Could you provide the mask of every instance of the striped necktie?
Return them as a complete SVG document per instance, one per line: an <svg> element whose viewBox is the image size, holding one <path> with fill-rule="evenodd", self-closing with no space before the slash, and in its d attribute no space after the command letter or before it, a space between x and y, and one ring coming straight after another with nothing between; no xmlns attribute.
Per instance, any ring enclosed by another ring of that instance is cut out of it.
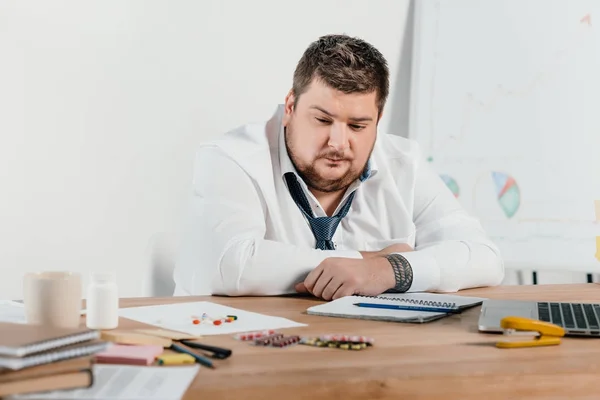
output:
<svg viewBox="0 0 600 400"><path fill-rule="evenodd" d="M316 240L316 248L324 250L336 250L332 240L336 229L340 222L345 217L349 210L355 194L355 191L349 195L346 202L336 215L331 217L315 217L313 213L308 200L303 190L294 173L288 171L285 176L289 191L293 199L310 224L311 229Z"/></svg>

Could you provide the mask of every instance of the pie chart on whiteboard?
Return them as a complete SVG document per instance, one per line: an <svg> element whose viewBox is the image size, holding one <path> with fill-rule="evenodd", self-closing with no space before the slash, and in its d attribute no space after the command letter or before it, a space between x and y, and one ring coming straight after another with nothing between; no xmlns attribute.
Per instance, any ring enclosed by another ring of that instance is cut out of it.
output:
<svg viewBox="0 0 600 400"><path fill-rule="evenodd" d="M440 176L443 181L453 194L454 196L458 198L460 194L460 190L458 184L454 178L445 174L441 174Z"/></svg>
<svg viewBox="0 0 600 400"><path fill-rule="evenodd" d="M500 171L493 171L490 173L486 173L480 176L477 181L474 189L474 206L478 215L485 218L502 219L510 219L514 217L520 208L521 200L521 193L517 181L510 174Z"/></svg>

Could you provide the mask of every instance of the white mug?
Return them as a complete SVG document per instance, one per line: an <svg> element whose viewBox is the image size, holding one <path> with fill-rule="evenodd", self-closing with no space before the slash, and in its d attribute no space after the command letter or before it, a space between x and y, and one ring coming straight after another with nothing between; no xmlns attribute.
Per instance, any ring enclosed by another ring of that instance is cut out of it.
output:
<svg viewBox="0 0 600 400"><path fill-rule="evenodd" d="M42 325L66 328L75 328L80 326L82 301L82 284L80 275L72 272L53 271L25 273L23 283L23 296L26 318L28 324Z"/></svg>

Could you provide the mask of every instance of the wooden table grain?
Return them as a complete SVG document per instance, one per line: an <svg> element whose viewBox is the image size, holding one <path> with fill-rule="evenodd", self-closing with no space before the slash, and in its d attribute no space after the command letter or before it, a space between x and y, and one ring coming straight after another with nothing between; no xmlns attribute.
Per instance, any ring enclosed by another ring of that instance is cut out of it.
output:
<svg viewBox="0 0 600 400"><path fill-rule="evenodd" d="M463 313L425 324L411 324L313 316L304 313L308 307L323 302L309 298L270 297L173 297L169 298L137 298L121 300L121 306L125 307L205 300L237 308L291 319L309 325L305 327L284 329L287 334L314 335L333 333L350 333L374 337L375 347L361 351L348 351L300 346L292 346L284 349L257 347L234 339L232 335L206 336L201 342L233 349L233 354L228 360L216 361L217 369L201 368L185 395L185 399L318 399L518 399L547 399L600 398L600 339L565 338L561 345L542 348L498 349L494 345L501 335L477 332L477 322L480 306ZM596 284L572 284L568 285L504 286L460 291L459 295L506 299L600 302L600 286ZM140 326L137 322L121 319L119 328L132 328Z"/></svg>

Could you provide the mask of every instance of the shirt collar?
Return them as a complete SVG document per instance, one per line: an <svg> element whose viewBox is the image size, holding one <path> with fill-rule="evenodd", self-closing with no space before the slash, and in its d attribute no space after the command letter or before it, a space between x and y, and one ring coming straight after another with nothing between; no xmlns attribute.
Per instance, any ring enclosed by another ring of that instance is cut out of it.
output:
<svg viewBox="0 0 600 400"><path fill-rule="evenodd" d="M297 174L297 172L288 154L285 142L285 130L283 124L280 129L279 138L279 153L281 176L283 177L287 173L291 172Z"/></svg>
<svg viewBox="0 0 600 400"><path fill-rule="evenodd" d="M285 143L285 130L283 124L280 129L279 138L279 154L281 177L282 177L287 173L292 172L298 176L297 172L289 156ZM376 174L378 169L375 161L373 155L371 155L363 172L358 179L361 183L371 178Z"/></svg>

